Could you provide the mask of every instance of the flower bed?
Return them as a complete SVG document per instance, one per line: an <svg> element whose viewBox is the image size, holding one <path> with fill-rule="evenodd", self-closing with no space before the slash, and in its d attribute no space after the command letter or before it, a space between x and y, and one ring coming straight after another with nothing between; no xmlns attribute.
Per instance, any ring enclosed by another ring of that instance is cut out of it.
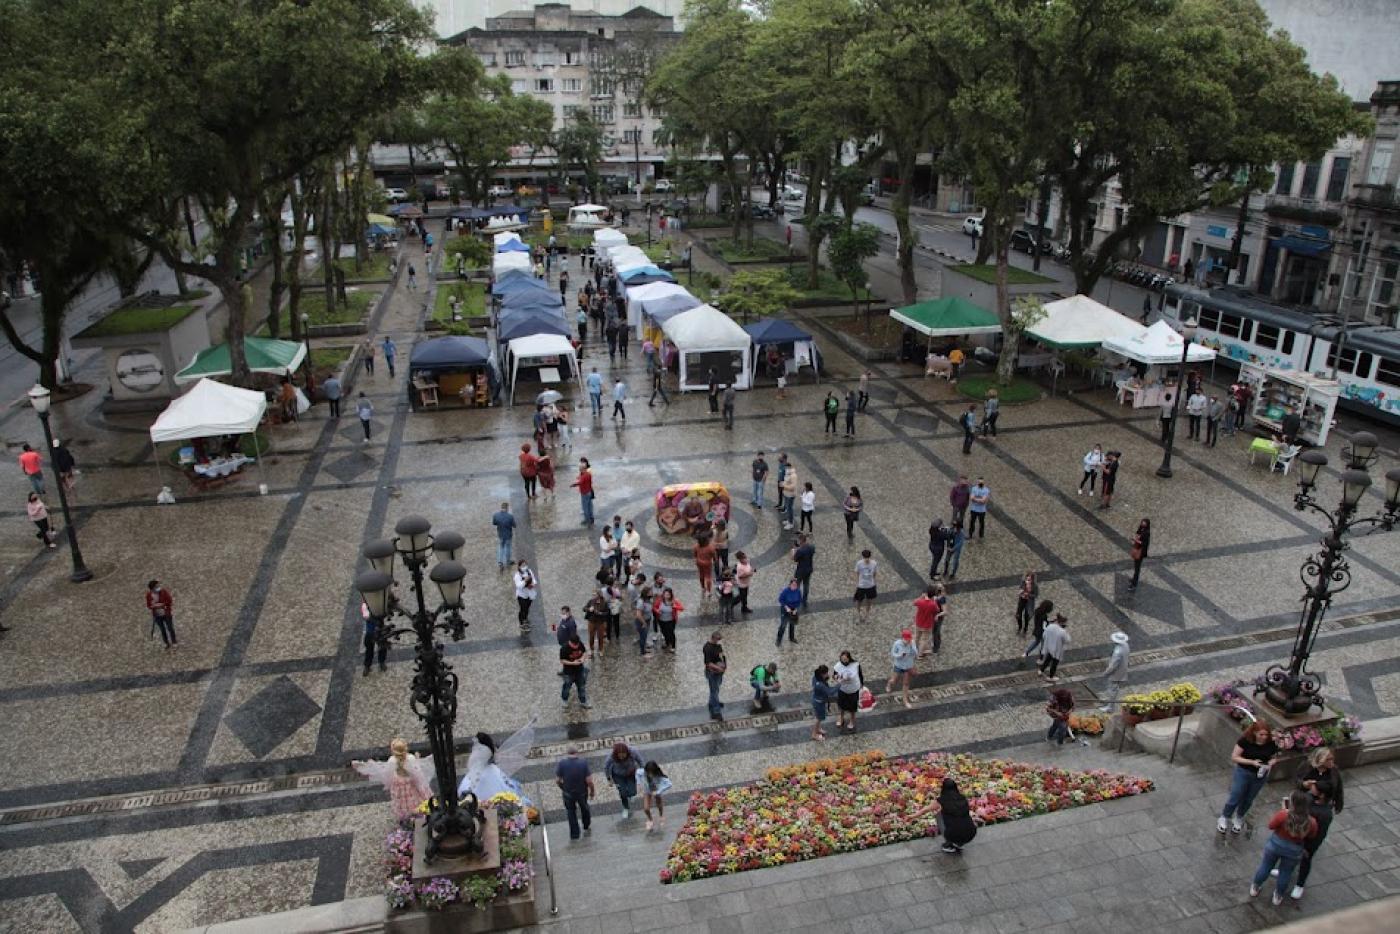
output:
<svg viewBox="0 0 1400 934"><path fill-rule="evenodd" d="M1130 694L1123 697L1122 709L1125 717L1132 718L1134 723L1142 719L1162 719L1182 713L1190 714L1194 705L1202 701L1203 695L1195 685L1189 682L1172 685L1169 689L1155 691L1147 694Z"/></svg>
<svg viewBox="0 0 1400 934"><path fill-rule="evenodd" d="M1357 718L1329 705L1330 709L1339 715L1339 720L1321 728L1308 725L1273 731L1273 738L1281 750L1306 752L1322 746L1337 747L1357 741L1363 726ZM1215 703L1229 706L1228 715L1233 719L1239 721L1246 719L1246 710L1252 716L1257 716L1256 704L1239 690L1253 682L1237 681L1215 685L1207 692Z"/></svg>
<svg viewBox="0 0 1400 934"><path fill-rule="evenodd" d="M767 771L764 781L692 795L685 824L672 847L660 879L664 884L752 870L936 835L933 805L945 776L954 778L966 796L978 824L995 823L1149 791L1153 784L1147 779L1098 771L1077 771L940 753L892 760L877 751Z"/></svg>
<svg viewBox="0 0 1400 934"><path fill-rule="evenodd" d="M497 873L473 875L463 880L460 885L445 878L436 878L424 883L413 883L412 878L414 834L413 820L406 820L386 838L387 900L392 910L440 911L455 903L470 904L485 910L499 895L522 892L528 888L534 873L530 858L530 846L527 835L530 816L526 812L520 799L515 794L503 793L495 796L482 806L496 809L499 830L501 865Z"/></svg>

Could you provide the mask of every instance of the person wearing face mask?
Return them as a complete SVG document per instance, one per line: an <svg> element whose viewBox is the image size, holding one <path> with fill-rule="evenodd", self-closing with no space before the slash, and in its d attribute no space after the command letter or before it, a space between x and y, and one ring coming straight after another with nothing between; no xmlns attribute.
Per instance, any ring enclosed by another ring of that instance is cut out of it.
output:
<svg viewBox="0 0 1400 934"><path fill-rule="evenodd" d="M518 607L518 626L522 631L530 629L529 615L532 603L538 595L538 583L533 572L526 561L522 560L517 563L517 568L513 578Z"/></svg>

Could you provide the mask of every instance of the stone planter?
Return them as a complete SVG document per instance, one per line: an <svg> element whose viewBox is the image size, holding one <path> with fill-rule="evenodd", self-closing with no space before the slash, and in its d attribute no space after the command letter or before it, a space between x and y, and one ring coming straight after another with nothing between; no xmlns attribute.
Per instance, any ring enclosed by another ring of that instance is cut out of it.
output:
<svg viewBox="0 0 1400 934"><path fill-rule="evenodd" d="M1297 772L1312 750L1291 751L1283 755L1277 760L1268 777L1269 783L1282 782L1292 782ZM1331 747L1338 768L1345 770L1358 765L1364 744L1360 741L1354 741L1337 746Z"/></svg>
<svg viewBox="0 0 1400 934"><path fill-rule="evenodd" d="M384 930L390 934L479 934L483 932L529 927L538 921L535 897L536 886L532 884L526 891L498 898L484 910L471 905L453 905L441 911L408 911L390 914L384 924Z"/></svg>

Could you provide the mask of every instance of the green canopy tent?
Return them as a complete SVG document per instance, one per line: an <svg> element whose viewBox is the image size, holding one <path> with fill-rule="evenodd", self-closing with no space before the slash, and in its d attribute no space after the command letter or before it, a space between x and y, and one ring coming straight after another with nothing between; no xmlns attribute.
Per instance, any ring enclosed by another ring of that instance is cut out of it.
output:
<svg viewBox="0 0 1400 934"><path fill-rule="evenodd" d="M278 375L291 375L306 359L307 349L305 343L247 336L244 340L245 357L251 372ZM197 381L202 378L225 376L232 373L229 348L226 343L204 349L197 354L191 363L174 376L175 382L181 384Z"/></svg>
<svg viewBox="0 0 1400 934"><path fill-rule="evenodd" d="M962 298L950 297L924 302L903 308L891 310L890 317L929 337L955 336L969 334L993 334L1002 332L1001 324L995 314Z"/></svg>

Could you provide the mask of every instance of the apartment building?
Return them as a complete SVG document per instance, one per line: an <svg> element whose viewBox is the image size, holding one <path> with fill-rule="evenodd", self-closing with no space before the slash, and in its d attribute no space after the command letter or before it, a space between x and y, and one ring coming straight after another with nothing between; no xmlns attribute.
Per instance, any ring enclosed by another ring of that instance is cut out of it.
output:
<svg viewBox="0 0 1400 934"><path fill-rule="evenodd" d="M1400 136L1400 80L1380 82L1370 100L1376 131L1363 147L1351 170L1351 184L1345 200L1343 221L1328 278L1334 287L1327 307L1351 319L1373 321L1395 327L1400 309L1400 232L1400 161L1395 155Z"/></svg>

